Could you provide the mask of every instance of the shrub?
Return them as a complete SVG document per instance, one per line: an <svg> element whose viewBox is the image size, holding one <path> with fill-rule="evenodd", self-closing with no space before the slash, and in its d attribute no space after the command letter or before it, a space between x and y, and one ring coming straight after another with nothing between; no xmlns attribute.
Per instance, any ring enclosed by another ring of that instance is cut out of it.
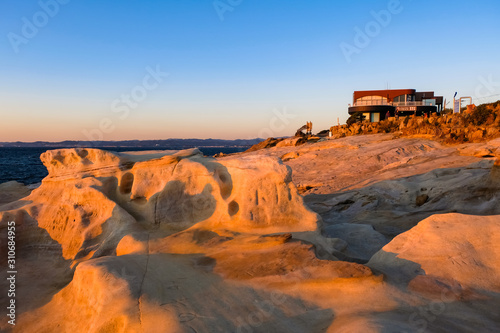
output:
<svg viewBox="0 0 500 333"><path fill-rule="evenodd" d="M396 122L386 121L383 121L379 122L379 130L386 133L389 133L397 131L399 128L398 124Z"/></svg>
<svg viewBox="0 0 500 333"><path fill-rule="evenodd" d="M360 122L362 122L365 118L365 116L360 112L355 112L347 119L346 123L349 127L350 126L355 123Z"/></svg>
<svg viewBox="0 0 500 333"><path fill-rule="evenodd" d="M477 106L472 113L469 119L475 126L479 126L485 123L492 114L492 110L487 107L487 105L483 104L478 106Z"/></svg>

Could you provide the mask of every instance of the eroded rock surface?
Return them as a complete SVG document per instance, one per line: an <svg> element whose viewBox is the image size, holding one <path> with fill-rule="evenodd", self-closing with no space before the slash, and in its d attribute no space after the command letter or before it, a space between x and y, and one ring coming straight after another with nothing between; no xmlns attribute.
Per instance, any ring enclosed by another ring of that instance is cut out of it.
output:
<svg viewBox="0 0 500 333"><path fill-rule="evenodd" d="M3 317L0 330L19 332L422 332L499 332L499 241L497 164L477 146L455 148L420 139L394 139L386 134L366 137L359 136L292 147L279 147L215 159L203 157L198 150L130 153L114 153L91 149L52 150L41 156L50 173L38 189L0 206L0 238L4 252L7 221L16 221L18 273L17 326L9 326ZM298 193L296 184L304 191L305 201ZM0 288L6 291L7 283L3 279ZM0 259L4 265L7 256L2 252ZM2 293L1 305L8 301Z"/></svg>
<svg viewBox="0 0 500 333"><path fill-rule="evenodd" d="M500 216L477 216L457 214L445 214L443 215L434 215L420 222L416 227L396 237L371 259L368 266L384 272L389 276L400 281L414 281L416 277L421 275L448 283L452 282L464 289L474 289L478 291L500 292L500 249L498 245L500 241ZM405 266L404 269L394 270L399 265Z"/></svg>
<svg viewBox="0 0 500 333"><path fill-rule="evenodd" d="M291 171L276 158L245 157L220 161L204 157L198 150L141 154L114 153L93 149L69 149L45 152L41 157L49 172L42 185L20 201L7 203L0 214L3 245L6 241L6 229L8 221L16 221L18 266L27 266L19 276L18 313L20 317L16 330L41 332L72 331L99 332L103 330L140 331L154 326L158 316L167 315L163 328L178 327L180 331L189 331L189 327L182 324L184 313L161 308L162 304L172 298L163 283L177 283L161 273L176 265L190 281L184 288L193 294L187 305L198 309L197 274L208 275L207 282L212 290L211 300L230 286L212 271L216 266L226 273L232 266L221 263L214 266L211 259L201 254L213 253L214 258L234 259L242 250L262 260L265 255L258 253L265 247L284 245L262 235L286 232L295 243L294 247L281 249L281 253L292 253L281 265L292 272L295 264L286 263L300 253L306 258L315 258L315 248L310 242L321 244L319 217L304 205L291 180ZM237 329L233 318L222 321L213 313L216 330ZM239 295L240 290L235 287L232 303L243 297L250 298L256 292L249 288L247 296ZM167 294L164 298L155 291L164 289ZM146 293L153 298L150 305L146 299ZM7 258L2 245L2 261ZM33 318L48 318L39 322ZM263 271L270 276L277 273Z"/></svg>

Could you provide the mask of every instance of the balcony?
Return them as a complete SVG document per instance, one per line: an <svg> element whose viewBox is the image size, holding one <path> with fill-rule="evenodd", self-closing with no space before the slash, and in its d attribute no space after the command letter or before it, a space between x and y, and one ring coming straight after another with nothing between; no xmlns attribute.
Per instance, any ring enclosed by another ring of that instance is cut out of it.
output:
<svg viewBox="0 0 500 333"><path fill-rule="evenodd" d="M354 106L368 106L381 105L385 105L397 107L402 106L418 106L427 105L434 106L434 104L426 104L425 105L423 101L414 101L400 102L396 102L376 101L361 101L354 103L353 107Z"/></svg>
<svg viewBox="0 0 500 333"><path fill-rule="evenodd" d="M422 101L409 101L405 102L395 102L391 104L396 107L401 106L417 106L428 105L432 106L435 104L427 104Z"/></svg>
<svg viewBox="0 0 500 333"><path fill-rule="evenodd" d="M370 101L358 101L353 104L353 106L365 106L382 105L391 105L393 104L382 100L372 100Z"/></svg>

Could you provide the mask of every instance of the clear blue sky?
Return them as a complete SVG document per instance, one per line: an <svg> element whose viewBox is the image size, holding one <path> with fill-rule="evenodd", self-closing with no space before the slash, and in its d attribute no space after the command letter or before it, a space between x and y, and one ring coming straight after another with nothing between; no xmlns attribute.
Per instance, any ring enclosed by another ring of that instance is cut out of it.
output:
<svg viewBox="0 0 500 333"><path fill-rule="evenodd" d="M354 90L396 88L432 90L450 100L456 90L462 96L480 97L475 103L500 100L500 4L499 0L457 1L403 0L399 1L346 1L224 0L220 1L178 0L158 1L46 0L36 1L3 0L0 4L0 141L119 139L210 138L251 138L270 135L293 135L296 129L307 121L313 121L315 132L347 120L347 106ZM355 39L357 28L370 31L369 42ZM372 12L391 11L390 17L382 15L378 24ZM157 82L148 74L158 68L162 73ZM346 44L356 48L347 58L344 53ZM122 98L135 93L127 102Z"/></svg>

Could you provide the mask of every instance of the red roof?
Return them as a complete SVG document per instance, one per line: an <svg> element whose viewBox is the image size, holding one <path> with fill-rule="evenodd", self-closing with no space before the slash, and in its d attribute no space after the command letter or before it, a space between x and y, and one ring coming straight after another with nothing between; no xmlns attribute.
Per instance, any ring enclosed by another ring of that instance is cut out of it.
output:
<svg viewBox="0 0 500 333"><path fill-rule="evenodd" d="M355 103L357 99L368 96L379 96L383 97L388 98L389 102L390 102L396 97L407 94L412 95L416 93L416 89L398 89L396 90L379 90L359 91L355 91L354 93L353 100Z"/></svg>

